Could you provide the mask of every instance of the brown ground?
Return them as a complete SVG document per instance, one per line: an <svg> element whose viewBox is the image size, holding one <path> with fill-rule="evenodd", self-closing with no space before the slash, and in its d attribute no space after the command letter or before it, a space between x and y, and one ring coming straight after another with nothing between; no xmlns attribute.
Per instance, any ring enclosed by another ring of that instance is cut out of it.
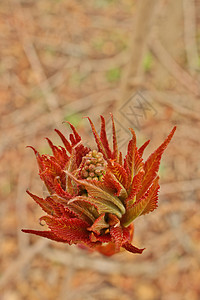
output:
<svg viewBox="0 0 200 300"><path fill-rule="evenodd" d="M200 211L199 207L200 193L200 154L199 143L200 121L200 90L199 86L200 56L200 1L188 0L152 0L152 6L145 0L139 6L139 1L123 0L68 1L62 0L53 1L47 0L36 1L30 0L2 0L0 6L0 111L1 115L0 148L1 161L0 182L0 300L52 300L90 300L95 299L118 300L196 300L200 299ZM142 255L122 253L107 259L98 254L89 254L75 247L61 244L23 234L20 228L39 228L38 219L43 213L24 192L28 188L34 193L42 196L43 187L37 174L37 168L33 153L25 145L32 145L42 152L49 152L44 137L48 136L57 144L58 139L52 129L59 128L68 135L69 130L61 121L68 120L76 125L86 142L90 143L91 136L87 122L82 116L90 115L98 127L98 116L103 113L107 118L110 111L114 112L119 132L120 146L123 150L129 136L128 127L132 127L136 130L139 144L150 138L151 144L146 152L146 156L157 147L176 123L178 131L163 157L160 174L161 178L161 189L159 207L154 213L136 220L135 245L147 248Z"/></svg>

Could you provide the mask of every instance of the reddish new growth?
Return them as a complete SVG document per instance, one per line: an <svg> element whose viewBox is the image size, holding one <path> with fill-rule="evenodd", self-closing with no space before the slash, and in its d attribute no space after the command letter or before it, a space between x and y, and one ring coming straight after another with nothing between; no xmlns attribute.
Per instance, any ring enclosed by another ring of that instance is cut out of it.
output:
<svg viewBox="0 0 200 300"><path fill-rule="evenodd" d="M136 136L134 130L130 128L132 139L128 142L127 153L123 160L122 153L118 150L115 127L112 115L113 149L110 148L106 134L104 118L101 115L101 131L99 136L90 118L88 117L97 146L97 150L93 150L84 146L80 136L75 129L73 125L69 123L73 132L69 137L69 141L60 131L55 130L62 140L64 147L56 147L48 138L47 140L52 150L53 155L41 155L33 148L35 152L39 168L39 173L48 190L49 194L45 199L37 196L28 191L27 192L41 207L47 214L39 219L45 221L50 231L23 230L23 232L35 234L53 240L70 244L77 244L98 251L103 254L109 256L120 251L120 250L125 249L133 253L142 253L144 249L139 249L131 244L133 236L133 220L138 217L153 211L157 208L159 185L159 178L157 174L159 168L161 157L172 137L176 128L174 127L170 134L157 150L149 156L146 162L143 162L142 156L144 150L149 143L148 141L138 149L136 146Z"/></svg>

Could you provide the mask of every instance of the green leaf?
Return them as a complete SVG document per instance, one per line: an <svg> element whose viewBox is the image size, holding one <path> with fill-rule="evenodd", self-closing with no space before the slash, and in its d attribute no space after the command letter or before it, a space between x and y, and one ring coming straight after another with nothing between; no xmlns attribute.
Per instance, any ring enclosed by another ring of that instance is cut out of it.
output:
<svg viewBox="0 0 200 300"><path fill-rule="evenodd" d="M153 210L157 208L158 194L159 187L158 180L159 182L159 178L158 175L149 189L145 194L145 195L135 202L130 209L127 210L125 215L123 215L122 220L123 227L124 226L128 226L134 219L143 214L146 214Z"/></svg>
<svg viewBox="0 0 200 300"><path fill-rule="evenodd" d="M85 188L88 192L89 196L90 196L98 201L103 201L113 208L116 207L122 216L125 212L125 208L119 198L111 194L101 187L98 185L102 184L101 182L97 181L95 181L79 180L67 171L65 172L75 181L79 184L84 186Z"/></svg>
<svg viewBox="0 0 200 300"><path fill-rule="evenodd" d="M79 217L87 221L88 221L89 218L89 222L95 222L95 219L99 217L98 209L94 203L90 202L88 197L84 196L77 196L69 201L68 203L68 207L77 214L79 215Z"/></svg>

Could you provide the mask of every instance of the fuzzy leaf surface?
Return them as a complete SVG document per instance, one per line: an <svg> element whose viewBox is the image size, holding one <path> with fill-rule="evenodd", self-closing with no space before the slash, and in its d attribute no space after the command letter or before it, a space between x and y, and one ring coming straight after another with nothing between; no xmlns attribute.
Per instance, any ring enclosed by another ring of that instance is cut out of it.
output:
<svg viewBox="0 0 200 300"><path fill-rule="evenodd" d="M91 222L95 222L95 219L98 218L99 214L98 212L98 208L94 203L90 202L90 198L85 196L78 196L76 197L71 199L68 203L68 207L77 214L78 214L80 218L85 220L91 223Z"/></svg>
<svg viewBox="0 0 200 300"><path fill-rule="evenodd" d="M164 151L171 140L173 136L176 129L176 127L175 126L163 143L151 154L147 160L144 165L144 169L145 173L142 182L142 188L139 192L137 196L137 198L140 198L147 190L155 178L159 168L161 158Z"/></svg>
<svg viewBox="0 0 200 300"><path fill-rule="evenodd" d="M122 222L123 225L126 226L130 224L134 219L143 214L145 214L157 208L158 194L159 186L158 182L159 178L158 176L154 181L152 185L149 189L145 194L145 195L138 200L134 203L133 203L132 207L127 210L125 215L123 215Z"/></svg>
<svg viewBox="0 0 200 300"><path fill-rule="evenodd" d="M49 216L45 216L40 219L44 220L50 229L55 235L69 243L77 243L82 241L87 242L89 238L88 235L87 228L89 224L86 222L80 219L76 218L71 219L59 218L54 218Z"/></svg>
<svg viewBox="0 0 200 300"><path fill-rule="evenodd" d="M113 195L112 195L104 189L102 187L102 183L97 181L94 181L93 179L92 183L86 180L79 180L71 174L66 171L67 174L75 181L79 184L84 186L88 192L89 196L93 197L92 198L100 199L105 202L103 203L108 203L110 202L116 206L123 215L125 212L125 208L121 201L120 202L119 198ZM100 184L101 186L101 187L99 186Z"/></svg>

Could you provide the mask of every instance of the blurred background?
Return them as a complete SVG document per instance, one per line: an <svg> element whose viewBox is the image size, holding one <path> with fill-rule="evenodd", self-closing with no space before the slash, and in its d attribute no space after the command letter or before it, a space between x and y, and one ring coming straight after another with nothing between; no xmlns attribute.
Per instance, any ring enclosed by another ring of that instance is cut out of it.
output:
<svg viewBox="0 0 200 300"><path fill-rule="evenodd" d="M200 1L196 0L95 0L91 1L45 0L0 0L0 154L1 163L0 174L0 300L52 300L91 300L96 299L119 300L196 300L200 299L200 211L199 207L200 189L200 101ZM160 172L161 191L158 209L151 214L137 219L135 225L134 245L147 248L141 256L123 252L108 259L96 253L90 254L73 246L58 243L21 233L22 228L40 229L38 218L44 214L25 192L27 188L39 196L43 196L43 187L38 175L37 166L33 152L25 147L32 144L40 153L51 153L44 138L48 136L55 144L61 143L53 130L57 127L67 136L71 131L63 121L68 120L75 125L87 145L90 145L92 136L87 121L83 116L90 116L99 129L99 114L103 114L107 121L108 133L110 126L110 111L114 114L120 147L123 152L130 137L128 128L132 127L136 131L139 146L148 139L152 140L145 153L145 158L160 145L175 124L178 130L163 156Z"/></svg>

